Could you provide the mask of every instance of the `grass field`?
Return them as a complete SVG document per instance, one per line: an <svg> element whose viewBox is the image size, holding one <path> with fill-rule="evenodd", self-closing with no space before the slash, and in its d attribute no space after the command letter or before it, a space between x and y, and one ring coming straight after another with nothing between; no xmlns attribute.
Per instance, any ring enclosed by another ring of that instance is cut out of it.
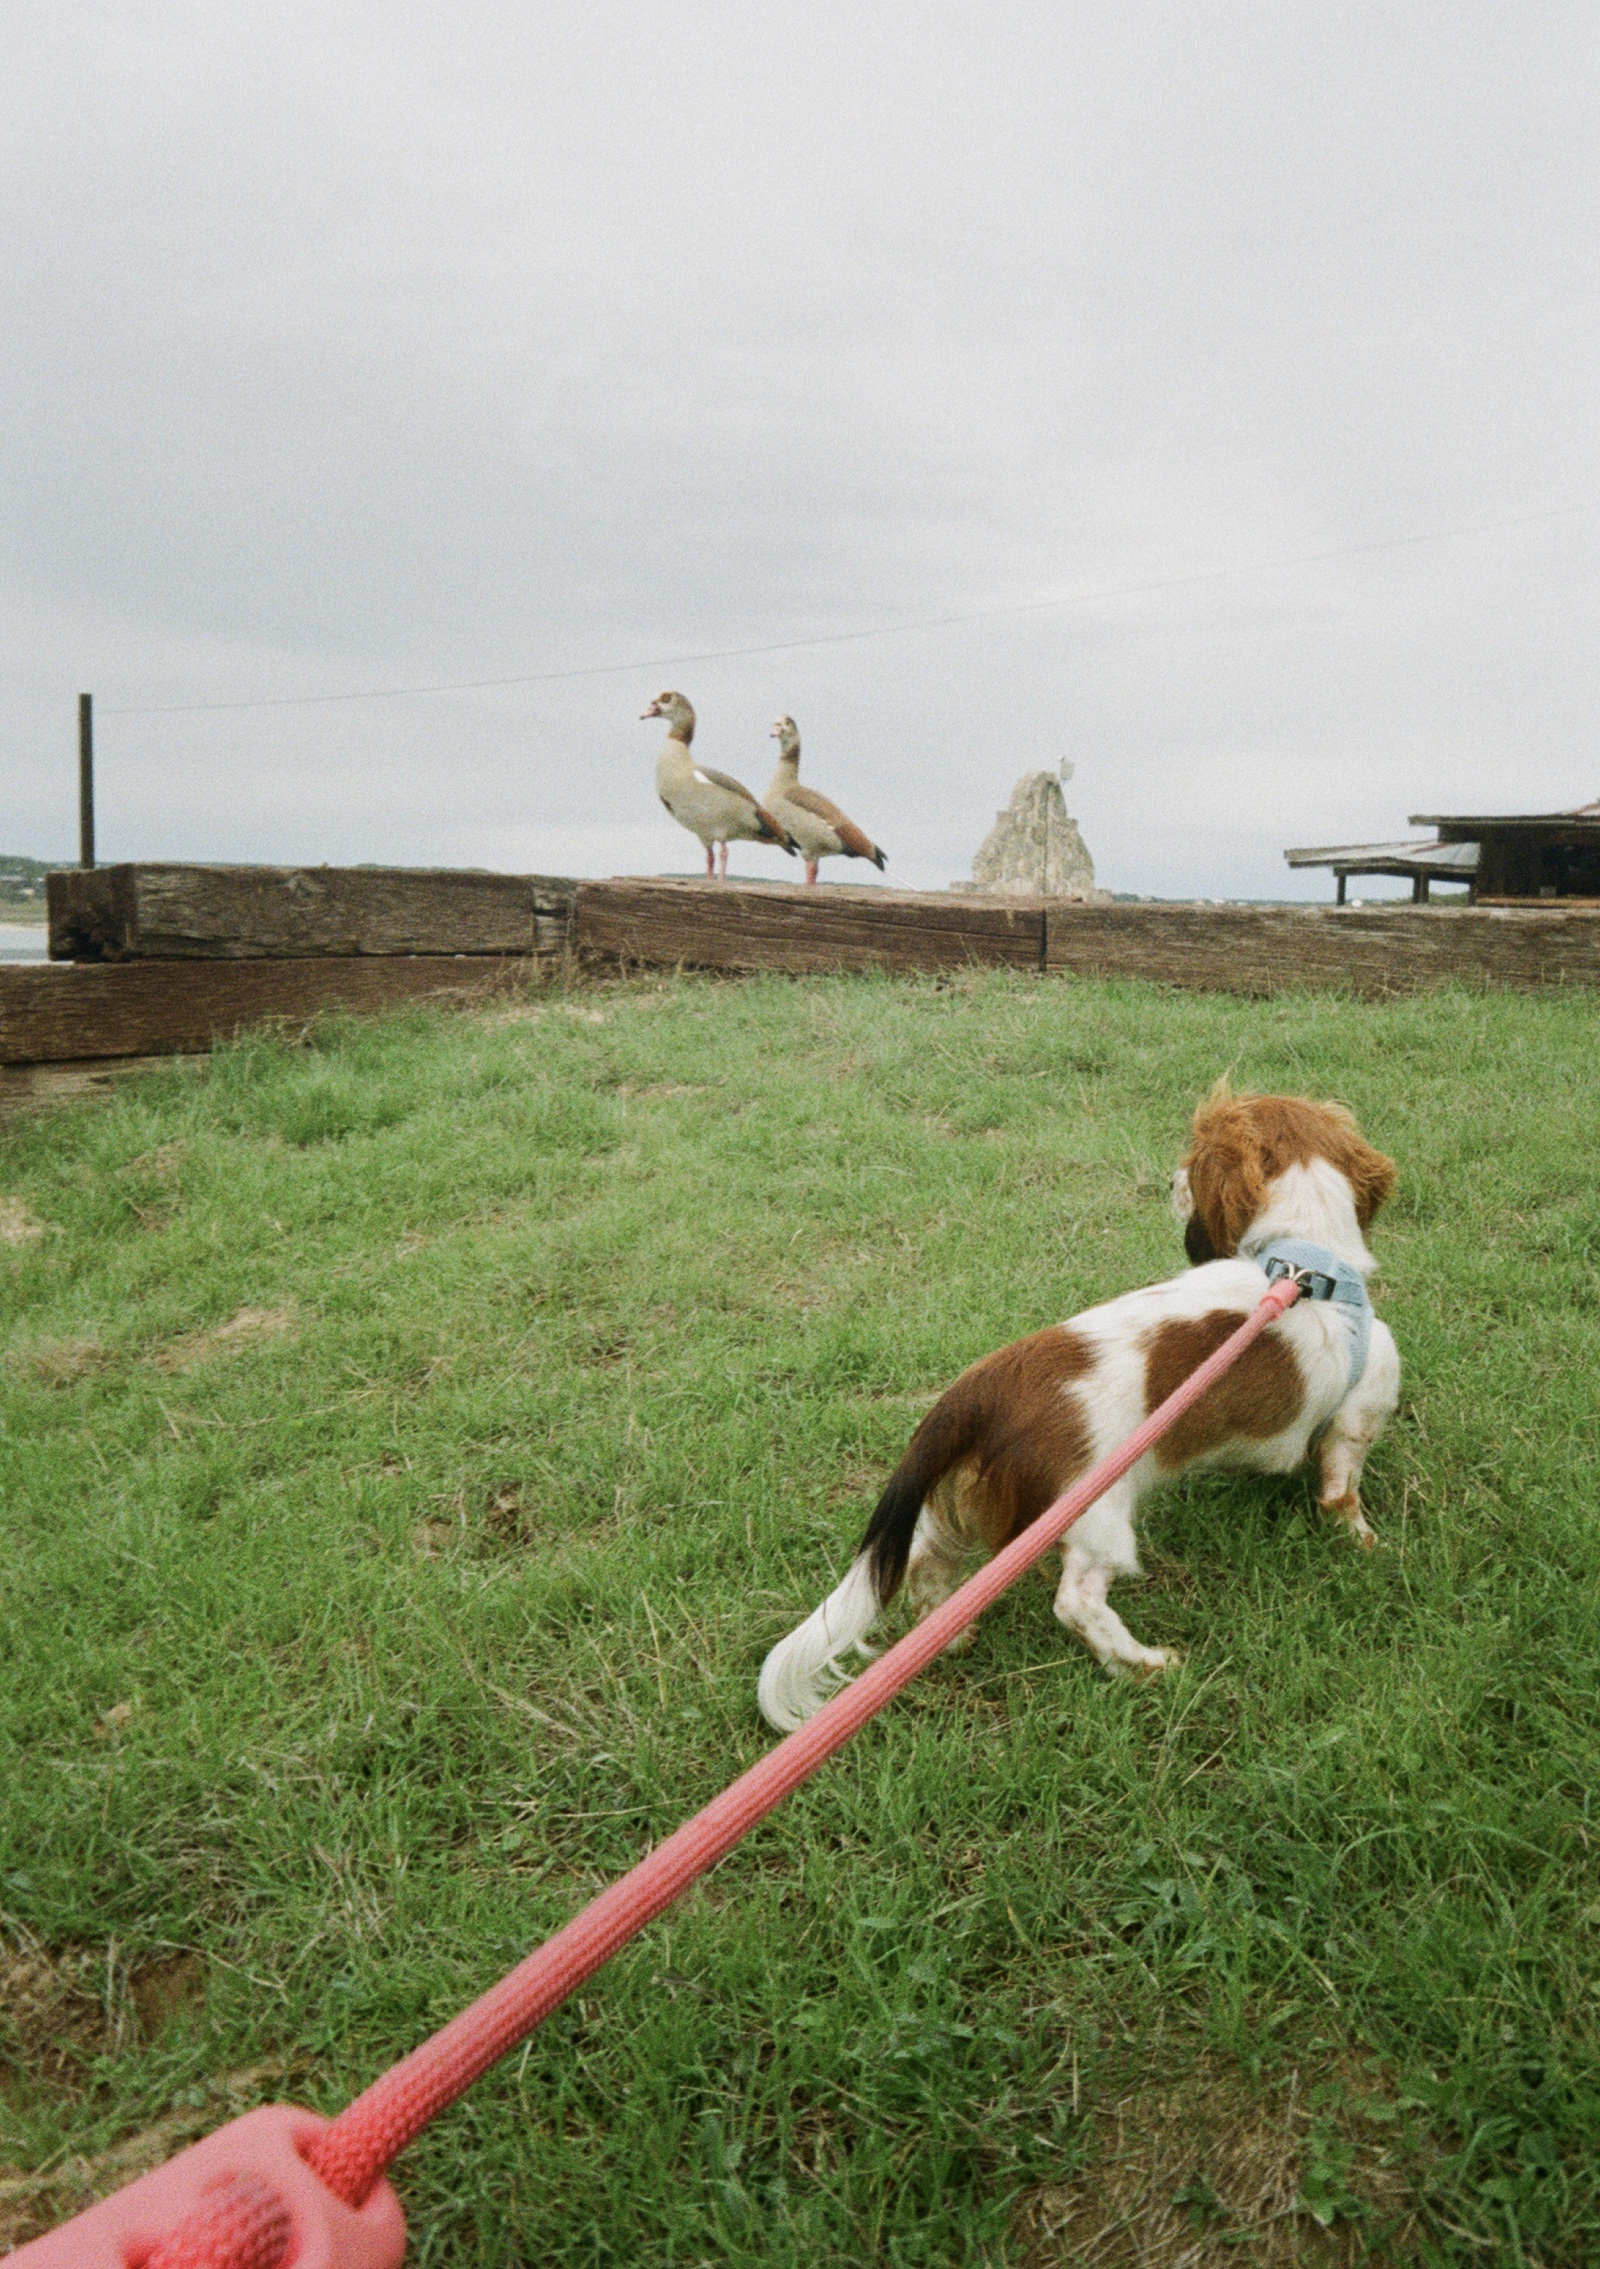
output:
<svg viewBox="0 0 1600 2269"><path fill-rule="evenodd" d="M942 1664L401 2164L415 2264L860 2265L1409 2260L1575 2264L1600 2250L1600 1822L1592 1804L1600 1719L1600 1049L1592 997L1235 1001L993 975L964 982L665 980L247 1042L89 1105L0 1127L0 2244L247 2103L283 2096L333 2109L767 1746L752 1695L760 1656L838 1573L919 1411L976 1354L1181 1263L1165 1192L1194 1101L1215 1077L1346 1098L1404 1177L1374 1240L1407 1374L1402 1413L1369 1468L1368 1510L1388 1549L1361 1557L1326 1531L1304 1481L1198 1480L1162 1500L1147 1526L1149 1581L1118 1596L1138 1636L1186 1649L1186 1667L1157 1687L1110 1682L1054 1623L1037 1577L996 1609L970 1656Z"/></svg>

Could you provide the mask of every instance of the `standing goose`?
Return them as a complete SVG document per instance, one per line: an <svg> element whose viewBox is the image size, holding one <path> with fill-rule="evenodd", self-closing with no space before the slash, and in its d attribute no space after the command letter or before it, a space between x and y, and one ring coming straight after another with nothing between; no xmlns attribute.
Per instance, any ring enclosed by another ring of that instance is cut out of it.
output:
<svg viewBox="0 0 1600 2269"><path fill-rule="evenodd" d="M670 731L656 762L656 783L659 797L673 818L698 837L705 847L708 879L726 879L728 845L733 839L777 843L793 856L799 847L782 824L755 800L751 792L729 774L698 764L689 753L696 720L692 706L680 692L663 692L642 714L642 719L666 718ZM714 851L720 845L720 874Z"/></svg>
<svg viewBox="0 0 1600 2269"><path fill-rule="evenodd" d="M793 719L785 715L776 722L770 735L780 742L779 764L768 792L768 806L793 837L806 861L805 884L817 884L819 860L829 855L869 859L882 871L886 863L885 854L830 799L798 782L800 739Z"/></svg>

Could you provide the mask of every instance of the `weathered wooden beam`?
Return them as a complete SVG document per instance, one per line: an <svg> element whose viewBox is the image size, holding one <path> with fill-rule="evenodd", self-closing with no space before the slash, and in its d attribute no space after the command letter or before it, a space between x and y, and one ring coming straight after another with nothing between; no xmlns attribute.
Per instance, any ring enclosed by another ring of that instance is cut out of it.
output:
<svg viewBox="0 0 1600 2269"><path fill-rule="evenodd" d="M797 973L873 969L924 971L993 965L1039 970L1043 963L1044 919L1040 901L928 894L839 886L803 889L620 878L577 885L572 944L579 955L613 962L736 970L771 968Z"/></svg>
<svg viewBox="0 0 1600 2269"><path fill-rule="evenodd" d="M25 1064L202 1051L252 1025L271 1020L303 1021L326 1009L375 1010L407 1001L524 992L537 980L537 967L525 956L376 956L242 961L136 961L113 965L0 965L0 1063Z"/></svg>
<svg viewBox="0 0 1600 2269"><path fill-rule="evenodd" d="M549 955L566 949L574 885L563 878L453 870L124 864L52 873L47 880L51 958L60 960L231 960L424 954Z"/></svg>
<svg viewBox="0 0 1600 2269"><path fill-rule="evenodd" d="M1483 986L1600 985L1600 921L1594 909L1547 903L1513 909L1402 905L1380 908L1088 904L834 887L814 891L620 879L578 885L573 936L579 954L614 962L738 969L937 969L988 964L1099 976L1132 976L1186 988L1263 995L1298 989L1344 989L1370 996L1400 994L1452 982Z"/></svg>
<svg viewBox="0 0 1600 2269"><path fill-rule="evenodd" d="M1600 914L1586 910L1400 905L1380 908L1056 904L1047 912L1046 967L1052 971L1097 977L1132 976L1190 989L1266 995L1299 989L1340 989L1377 997L1420 991L1450 983L1493 988L1528 988L1564 984L1600 986Z"/></svg>

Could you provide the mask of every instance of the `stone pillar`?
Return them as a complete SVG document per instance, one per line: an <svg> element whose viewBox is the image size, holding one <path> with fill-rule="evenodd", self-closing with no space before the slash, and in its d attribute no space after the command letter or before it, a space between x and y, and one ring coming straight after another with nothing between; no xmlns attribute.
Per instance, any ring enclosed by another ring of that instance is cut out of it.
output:
<svg viewBox="0 0 1600 2269"><path fill-rule="evenodd" d="M955 887L999 894L1045 896L1092 901L1104 895L1096 891L1092 857L1065 805L1063 783L1072 776L1072 766L1064 761L1058 774L1042 771L1024 774L973 861L973 884Z"/></svg>

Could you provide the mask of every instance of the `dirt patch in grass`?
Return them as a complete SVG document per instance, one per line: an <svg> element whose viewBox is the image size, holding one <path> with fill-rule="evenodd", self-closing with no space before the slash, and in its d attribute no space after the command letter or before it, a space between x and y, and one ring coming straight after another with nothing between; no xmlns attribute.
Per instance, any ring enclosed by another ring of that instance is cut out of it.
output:
<svg viewBox="0 0 1600 2269"><path fill-rule="evenodd" d="M575 1002L562 1002L553 1004L518 1004L486 1014L481 1021L484 1028L489 1029L538 1023L551 1014L565 1016L575 1021L595 1025L602 1025L610 1022L610 1013Z"/></svg>
<svg viewBox="0 0 1600 2269"><path fill-rule="evenodd" d="M1380 2080L1371 2071L1289 2072L1270 2083L1256 2083L1221 2058L1201 2057L1184 2075L1115 2095L1098 2113L1087 2164L1070 2181L1031 2192L1018 2215L1018 2260L1028 2269L1203 2269L1248 2261L1265 2269L1291 2264L1407 2263L1416 2259L1423 2228L1419 2199L1422 2169Z"/></svg>
<svg viewBox="0 0 1600 2269"><path fill-rule="evenodd" d="M191 1950L182 1950L142 1965L130 1980L130 1995L145 2039L155 2039L169 2024L202 2001L204 1993L204 1970L200 1956Z"/></svg>
<svg viewBox="0 0 1600 2269"><path fill-rule="evenodd" d="M876 1500L883 1488L886 1478L886 1468L881 1462L869 1464L843 1459L826 1486L825 1498L830 1507L849 1506L864 1514Z"/></svg>
<svg viewBox="0 0 1600 2269"><path fill-rule="evenodd" d="M815 1279L780 1279L772 1285L769 1296L774 1304L804 1314L817 1313L835 1304L837 1294L833 1288Z"/></svg>
<svg viewBox="0 0 1600 2269"><path fill-rule="evenodd" d="M539 1527L538 1509L519 1483L505 1483L486 1492L462 1489L436 1501L441 1511L412 1527L411 1544L421 1557L438 1558L461 1550L484 1557L518 1551L532 1542Z"/></svg>
<svg viewBox="0 0 1600 2269"><path fill-rule="evenodd" d="M21 1932L0 1940L0 2060L31 2080L68 2088L81 2080L86 2059L120 2050L132 2038L152 2041L178 2016L204 1998L204 1970L198 1954L181 1948L126 1966L105 1949L77 1946L54 1949Z"/></svg>
<svg viewBox="0 0 1600 2269"><path fill-rule="evenodd" d="M153 1357L155 1367L169 1373L184 1372L219 1354L232 1353L286 1334L293 1326L293 1315L287 1308L267 1309L244 1307L223 1324L173 1340Z"/></svg>
<svg viewBox="0 0 1600 2269"><path fill-rule="evenodd" d="M64 1387L104 1367L109 1359L108 1351L97 1341L86 1337L42 1341L28 1351L24 1359L41 1384L53 1388Z"/></svg>
<svg viewBox="0 0 1600 2269"><path fill-rule="evenodd" d="M34 1217L21 1199L9 1196L0 1196L0 1247L21 1248L42 1238L46 1226Z"/></svg>
<svg viewBox="0 0 1600 2269"><path fill-rule="evenodd" d="M518 1484L506 1484L490 1492L483 1514L484 1527L492 1544L503 1550L512 1550L528 1542L537 1526L537 1511Z"/></svg>
<svg viewBox="0 0 1600 2269"><path fill-rule="evenodd" d="M75 2077L85 2058L102 2052L111 2044L114 2026L100 1982L105 1968L103 1958L87 1949L70 1949L52 1953L29 1937L14 1942L0 1941L0 2059L30 2076L60 2086Z"/></svg>
<svg viewBox="0 0 1600 2269"><path fill-rule="evenodd" d="M129 1161L117 1170L118 1179L147 1179L153 1182L167 1184L175 1180L189 1154L191 1145L186 1140L179 1138L167 1142Z"/></svg>

